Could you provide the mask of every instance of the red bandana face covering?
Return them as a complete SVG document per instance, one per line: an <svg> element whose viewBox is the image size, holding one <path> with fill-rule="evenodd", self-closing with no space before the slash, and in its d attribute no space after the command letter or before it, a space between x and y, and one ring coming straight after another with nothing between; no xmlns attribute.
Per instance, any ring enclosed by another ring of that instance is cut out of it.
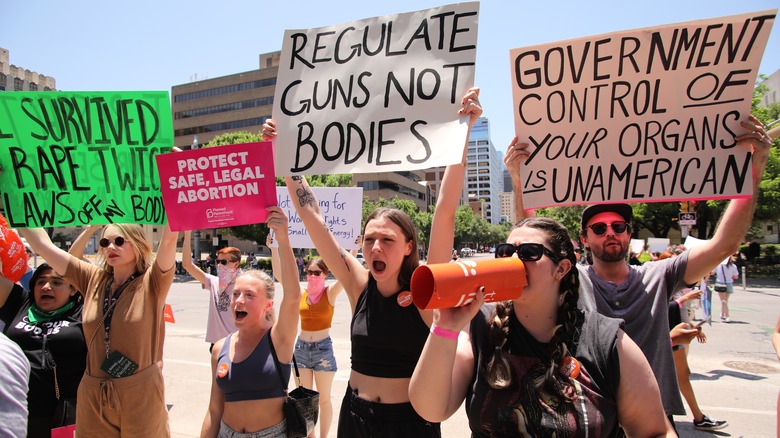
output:
<svg viewBox="0 0 780 438"><path fill-rule="evenodd" d="M321 276L317 276L307 275L307 288L309 300L310 304L317 304L321 298L324 291L325 285L325 277Z"/></svg>

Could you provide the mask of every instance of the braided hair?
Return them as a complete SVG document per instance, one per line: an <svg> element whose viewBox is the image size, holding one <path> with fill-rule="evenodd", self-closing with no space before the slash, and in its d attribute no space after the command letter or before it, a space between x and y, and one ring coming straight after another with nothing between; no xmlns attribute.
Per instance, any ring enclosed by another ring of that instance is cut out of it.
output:
<svg viewBox="0 0 780 438"><path fill-rule="evenodd" d="M550 343L553 348L549 356L542 359L545 371L543 378L536 382L536 391L558 395L562 399L571 402L575 397L573 388L568 378L562 371L563 360L568 356L570 347L575 340L582 314L577 305L579 297L579 279L574 248L567 231L560 223L550 218L535 217L525 219L517 223L513 229L527 227L543 231L547 237L547 244L554 253L571 262L571 268L561 280L558 294L563 297L563 304L559 306L556 318L557 327ZM512 380L511 369L505 348L508 338L510 318L515 318L513 301L505 301L496 304L496 312L489 326L490 343L496 348L486 367L487 381L490 386L496 389L508 388Z"/></svg>

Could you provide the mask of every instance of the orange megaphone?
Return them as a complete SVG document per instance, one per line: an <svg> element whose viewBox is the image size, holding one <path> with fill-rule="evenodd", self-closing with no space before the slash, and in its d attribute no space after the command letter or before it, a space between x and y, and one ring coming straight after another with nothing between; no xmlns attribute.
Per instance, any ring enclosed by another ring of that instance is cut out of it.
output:
<svg viewBox="0 0 780 438"><path fill-rule="evenodd" d="M411 290L413 301L418 308L425 310L440 308L460 307L469 303L473 300L480 287L485 287L485 302L491 302L515 299L521 295L523 289L527 284L526 274L523 262L517 258L511 257L476 261L466 260L460 260L448 263L425 265L419 267L414 271L411 281Z"/></svg>
<svg viewBox="0 0 780 438"><path fill-rule="evenodd" d="M2 274L7 278L13 282L19 281L27 270L27 260L25 248L21 239L17 233L8 227L8 223L4 217L0 214L0 259L2 262Z"/></svg>

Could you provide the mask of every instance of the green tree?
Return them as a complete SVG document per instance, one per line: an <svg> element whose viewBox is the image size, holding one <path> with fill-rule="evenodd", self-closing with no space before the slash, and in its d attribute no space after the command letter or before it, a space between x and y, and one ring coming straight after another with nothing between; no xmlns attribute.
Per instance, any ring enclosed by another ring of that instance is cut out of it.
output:
<svg viewBox="0 0 780 438"><path fill-rule="evenodd" d="M541 209L536 213L540 216L549 217L562 223L569 233L570 237L578 241L581 227L581 223L582 213L587 206L582 205L577 206L572 206L556 207Z"/></svg>
<svg viewBox="0 0 780 438"><path fill-rule="evenodd" d="M760 191L754 220L780 221L780 141L775 137L764 174L759 186ZM759 119L765 125L780 119L780 102L769 106L762 106L763 97L768 91L768 87L762 83L755 86L751 106L751 113ZM766 75L759 75L760 80L766 79Z"/></svg>
<svg viewBox="0 0 780 438"><path fill-rule="evenodd" d="M468 205L461 205L456 212L455 219L454 242L455 249L461 246L465 243L473 241L473 231L476 227L475 223L477 219L472 210Z"/></svg>

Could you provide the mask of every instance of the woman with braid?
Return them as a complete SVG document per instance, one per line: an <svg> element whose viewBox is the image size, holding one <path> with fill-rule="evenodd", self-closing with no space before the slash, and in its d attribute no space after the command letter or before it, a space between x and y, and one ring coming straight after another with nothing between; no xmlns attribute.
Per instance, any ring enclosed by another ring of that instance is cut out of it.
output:
<svg viewBox="0 0 780 438"><path fill-rule="evenodd" d="M410 383L410 400L416 411L428 421L440 422L450 417L465 399L472 437L537 436L612 436L621 425L629 436L676 436L666 421L659 390L648 363L638 347L621 329L622 321L577 309L579 283L575 252L566 229L559 222L546 218L529 218L518 223L510 234L508 242L497 247L496 257L518 257L524 262L528 283L520 297L513 300L483 305L484 294L480 292L476 300L464 307L438 310L434 314L434 324L438 329L429 336ZM457 333L468 324L467 330Z"/></svg>

